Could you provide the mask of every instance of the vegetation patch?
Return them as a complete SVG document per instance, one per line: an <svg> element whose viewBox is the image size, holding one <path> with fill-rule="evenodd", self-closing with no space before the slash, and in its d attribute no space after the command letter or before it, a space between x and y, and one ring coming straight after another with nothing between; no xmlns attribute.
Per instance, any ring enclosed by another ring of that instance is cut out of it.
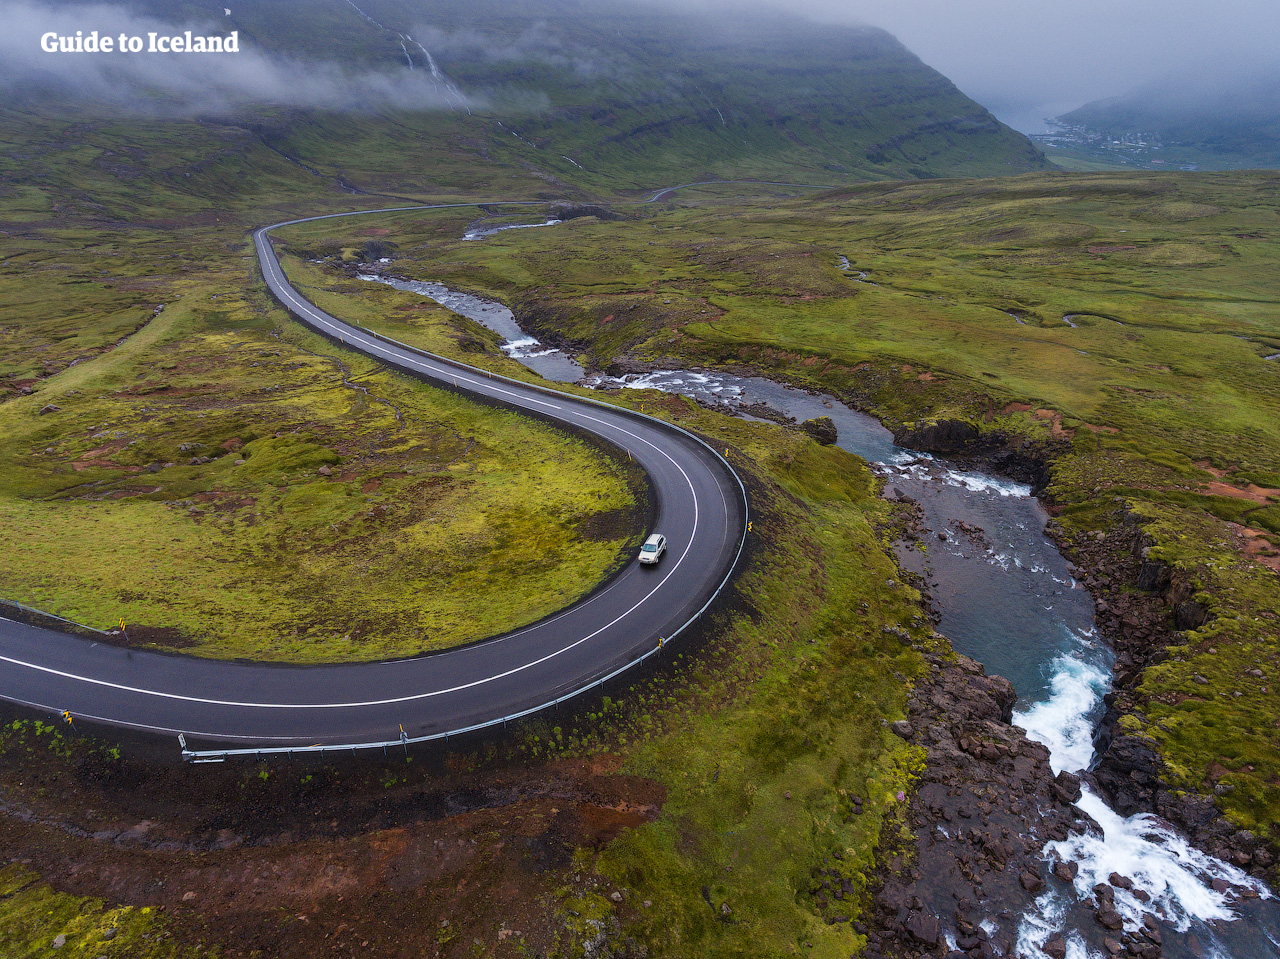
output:
<svg viewBox="0 0 1280 959"><path fill-rule="evenodd" d="M1277 637L1274 572L1266 566L1280 542L1275 478L1280 465L1280 366L1265 358L1280 350L1280 282L1274 225L1280 205L1280 181L1274 173L1191 175L1098 173L1088 175L865 185L802 200L641 208L630 222L576 224L527 236L518 231L474 247L439 238L429 241L431 279L475 285L509 300L540 329L559 331L599 367L619 369L701 365L751 371L844 397L894 426L951 420L966 422L976 435L1060 449L1047 490L1071 536L1101 532L1120 500L1150 519L1154 548L1193 580L1213 616L1187 640L1212 634L1220 668L1167 664L1149 670L1141 688L1145 704L1134 720L1158 740L1170 769L1186 787L1213 792L1236 823L1275 836L1274 756L1280 754L1280 731L1256 714L1257 692L1236 674L1264 666ZM1175 711L1172 700L1195 670L1203 679ZM412 276L416 253L407 249L398 267ZM1244 730L1242 745L1228 743L1235 728Z"/></svg>
<svg viewBox="0 0 1280 959"><path fill-rule="evenodd" d="M100 253L73 249L48 257L60 269L10 275L19 296L8 306L14 336L44 337L70 282L80 339L109 346L68 360L0 405L0 595L105 631L126 623L122 641L182 649L201 655L296 661L325 661L403 656L482 638L540 619L589 591L628 557L642 525L644 488L636 468L603 448L549 427L435 390L333 346L289 321L260 294L234 288L250 278L236 266L212 264L150 281L165 310L146 313L142 330L118 343L119 292L107 288L98 299L70 280ZM152 238L119 236L115 266L126 274L152 249ZM452 341L476 334L451 326L441 310L432 334Z"/></svg>

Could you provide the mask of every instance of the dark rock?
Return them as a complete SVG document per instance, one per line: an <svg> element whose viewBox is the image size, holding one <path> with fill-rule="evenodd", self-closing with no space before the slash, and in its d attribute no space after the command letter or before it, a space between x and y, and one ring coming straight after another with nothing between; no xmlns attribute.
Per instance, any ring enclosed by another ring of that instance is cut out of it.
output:
<svg viewBox="0 0 1280 959"><path fill-rule="evenodd" d="M1119 930L1123 928L1123 921L1116 909L1108 902L1099 907L1096 912L1096 918L1099 923L1106 928L1112 930Z"/></svg>
<svg viewBox="0 0 1280 959"><path fill-rule="evenodd" d="M838 437L838 430L830 416L823 416L803 421L799 428L822 445L831 445L835 443Z"/></svg>
<svg viewBox="0 0 1280 959"><path fill-rule="evenodd" d="M894 433L894 440L897 445L911 449L934 453L957 453L969 451L975 446L979 438L979 431L973 424L961 420L947 419L931 423L918 423L905 426Z"/></svg>
<svg viewBox="0 0 1280 959"><path fill-rule="evenodd" d="M593 216L601 220L610 221L620 219L621 215L600 204L578 203L567 201L551 203L549 210L551 217L564 221L577 218Z"/></svg>
<svg viewBox="0 0 1280 959"><path fill-rule="evenodd" d="M51 403L44 406L38 411L39 415L44 415L61 411L61 407Z"/></svg>
<svg viewBox="0 0 1280 959"><path fill-rule="evenodd" d="M1171 581L1171 572L1165 564L1158 562L1144 560L1139 570L1135 585L1140 589L1149 592L1159 592L1168 587Z"/></svg>
<svg viewBox="0 0 1280 959"><path fill-rule="evenodd" d="M1132 890L1133 886L1133 882L1130 878L1114 872L1109 875L1108 881L1113 887L1125 890Z"/></svg>
<svg viewBox="0 0 1280 959"><path fill-rule="evenodd" d="M1194 630L1205 624L1208 617L1208 610L1195 601L1185 601L1174 606L1174 628L1179 631Z"/></svg>
<svg viewBox="0 0 1280 959"><path fill-rule="evenodd" d="M1053 865L1053 872L1056 877L1064 882L1072 883L1078 872L1079 867L1077 862L1066 862L1059 860Z"/></svg>
<svg viewBox="0 0 1280 959"><path fill-rule="evenodd" d="M1080 778L1076 775L1064 770L1055 777L1053 787L1054 795L1061 801L1065 803L1075 803L1081 798L1082 792Z"/></svg>
<svg viewBox="0 0 1280 959"><path fill-rule="evenodd" d="M1035 873L1024 871L1019 878L1020 883L1025 890L1033 895L1038 893L1044 889L1045 883L1041 876Z"/></svg>
<svg viewBox="0 0 1280 959"><path fill-rule="evenodd" d="M1044 943L1041 950L1052 959L1065 959L1066 953L1066 940L1061 936L1055 936Z"/></svg>
<svg viewBox="0 0 1280 959"><path fill-rule="evenodd" d="M891 724L890 728L893 733L905 739L910 739L914 734L914 729L910 722L903 720L898 720Z"/></svg>
<svg viewBox="0 0 1280 959"><path fill-rule="evenodd" d="M908 917L904 925L905 930L915 939L930 946L936 946L942 934L940 922L938 917L926 912L913 912Z"/></svg>

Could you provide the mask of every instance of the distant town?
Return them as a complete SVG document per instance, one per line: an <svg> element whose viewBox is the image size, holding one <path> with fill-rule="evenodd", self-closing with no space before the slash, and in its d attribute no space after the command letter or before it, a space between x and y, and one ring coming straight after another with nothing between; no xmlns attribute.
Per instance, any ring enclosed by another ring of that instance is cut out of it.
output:
<svg viewBox="0 0 1280 959"><path fill-rule="evenodd" d="M1046 118L1053 132L1030 135L1038 145L1051 151L1066 151L1107 162L1116 163L1142 169L1161 169L1191 171L1199 169L1198 165L1166 153L1167 148L1158 132L1128 132L1120 134L1095 130L1085 125L1066 123L1060 118Z"/></svg>

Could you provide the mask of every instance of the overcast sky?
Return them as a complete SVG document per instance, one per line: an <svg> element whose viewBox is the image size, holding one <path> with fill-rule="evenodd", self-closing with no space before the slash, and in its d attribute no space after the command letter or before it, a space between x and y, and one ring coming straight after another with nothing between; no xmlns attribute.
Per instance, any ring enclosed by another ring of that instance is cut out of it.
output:
<svg viewBox="0 0 1280 959"><path fill-rule="evenodd" d="M818 18L839 21L860 20L887 29L924 60L1002 118L1022 129L1045 113L1057 114L1097 98L1123 94L1132 88L1173 74L1208 83L1220 83L1242 73L1280 72L1280 0L1030 0L776 0Z"/></svg>

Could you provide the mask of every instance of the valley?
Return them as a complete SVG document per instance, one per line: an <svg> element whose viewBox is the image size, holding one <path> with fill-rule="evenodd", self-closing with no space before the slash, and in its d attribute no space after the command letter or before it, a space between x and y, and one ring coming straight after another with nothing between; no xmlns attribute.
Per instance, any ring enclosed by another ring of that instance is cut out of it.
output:
<svg viewBox="0 0 1280 959"><path fill-rule="evenodd" d="M475 642L541 623L625 580L656 508L652 467L621 446L411 377L299 322L266 283L253 232L278 220L388 210L277 227L274 250L296 293L373 344L382 335L466 366L483 381L535 386L663 421L704 441L744 482L749 510L740 563L708 612L669 643L641 627L627 641L662 653L554 708L441 742L401 743L391 725L372 751L183 764L169 723L20 695L14 647L5 644L0 735L0 953L17 956L743 956L1266 956L1280 938L1271 891L1280 850L1280 744L1272 688L1280 639L1279 179L1272 171L1066 173L880 29L817 26L793 15L537 4L306 0L293 17L260 0L216 11L144 0L122 17L237 32L253 71L164 78L123 63L113 75L12 74L0 129L0 599L83 624L99 653L160 678L173 662L192 666L176 698L221 697L214 674L255 675L243 695L278 699L309 674L329 704L401 694L386 668L408 660L427 690L443 657L482 654L494 674L517 668L505 645ZM464 293L509 308L513 327L560 353L548 379L496 331L445 308ZM0 617L51 622L7 604Z"/></svg>

